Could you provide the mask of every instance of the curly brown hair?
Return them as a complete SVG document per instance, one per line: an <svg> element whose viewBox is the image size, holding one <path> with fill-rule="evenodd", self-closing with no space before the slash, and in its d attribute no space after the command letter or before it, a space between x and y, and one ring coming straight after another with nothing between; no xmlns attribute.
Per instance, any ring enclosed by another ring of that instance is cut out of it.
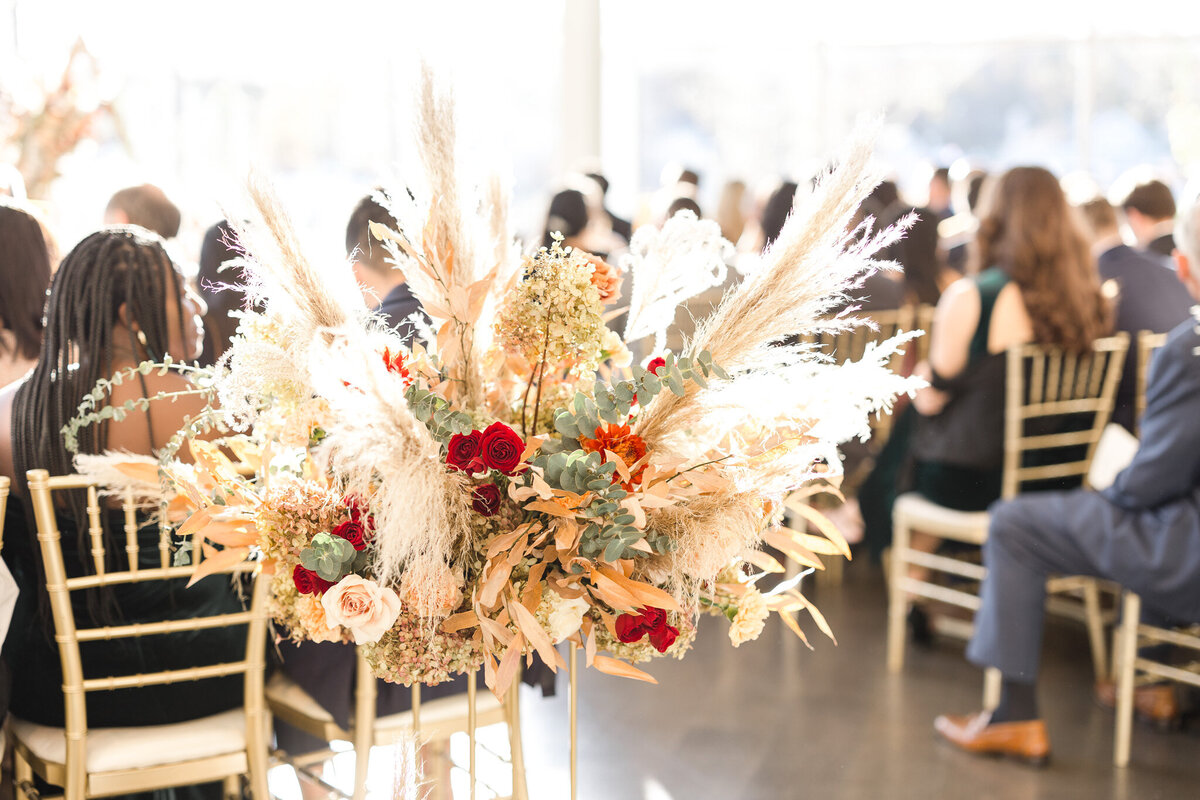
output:
<svg viewBox="0 0 1200 800"><path fill-rule="evenodd" d="M1017 167L1005 172L991 188L972 248L971 273L994 266L1003 268L1019 288L1038 343L1059 346L1078 353L1088 350L1094 340L1111 332L1112 307L1102 295L1098 271L1076 213L1053 174L1041 167Z"/></svg>

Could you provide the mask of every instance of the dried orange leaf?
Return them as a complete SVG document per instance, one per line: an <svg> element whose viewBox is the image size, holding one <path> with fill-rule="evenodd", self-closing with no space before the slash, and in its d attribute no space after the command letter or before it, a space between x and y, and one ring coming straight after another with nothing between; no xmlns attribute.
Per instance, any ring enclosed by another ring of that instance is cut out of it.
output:
<svg viewBox="0 0 1200 800"><path fill-rule="evenodd" d="M638 680L654 684L659 683L653 676L627 663L611 657L596 655L593 660L593 667L601 672L611 675Z"/></svg>
<svg viewBox="0 0 1200 800"><path fill-rule="evenodd" d="M446 618L443 622L441 628L444 632L451 633L479 626L479 618L474 611L469 610L454 614Z"/></svg>
<svg viewBox="0 0 1200 800"><path fill-rule="evenodd" d="M824 515L809 505L800 505L792 509L794 513L803 517L816 526L820 532L836 545L838 551L848 559L852 557L849 546L840 530Z"/></svg>
<svg viewBox="0 0 1200 800"><path fill-rule="evenodd" d="M203 547L205 558L198 563L187 585L189 587L205 577L212 574L224 571L246 559L249 553L249 548L232 548L219 551L205 543Z"/></svg>

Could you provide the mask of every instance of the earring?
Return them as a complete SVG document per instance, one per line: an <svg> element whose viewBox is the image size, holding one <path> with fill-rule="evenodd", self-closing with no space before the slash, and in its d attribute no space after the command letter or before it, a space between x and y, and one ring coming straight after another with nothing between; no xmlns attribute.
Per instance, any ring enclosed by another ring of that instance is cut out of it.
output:
<svg viewBox="0 0 1200 800"><path fill-rule="evenodd" d="M136 333L137 333L137 338L139 342L143 347L147 347L147 339L143 330L138 329Z"/></svg>

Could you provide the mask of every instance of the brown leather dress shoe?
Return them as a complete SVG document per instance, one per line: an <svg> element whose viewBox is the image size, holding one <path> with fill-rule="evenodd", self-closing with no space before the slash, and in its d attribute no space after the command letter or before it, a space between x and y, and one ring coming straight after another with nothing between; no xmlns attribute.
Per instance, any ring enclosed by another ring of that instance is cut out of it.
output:
<svg viewBox="0 0 1200 800"><path fill-rule="evenodd" d="M1134 709L1136 717L1161 729L1170 729L1175 727L1181 722L1181 712L1173 686L1169 684L1157 684L1138 687L1134 689ZM1097 681L1095 688L1095 698L1100 705L1110 709L1115 709L1116 705L1117 690L1115 681Z"/></svg>
<svg viewBox="0 0 1200 800"><path fill-rule="evenodd" d="M967 716L938 716L934 725L936 731L947 740L961 749L972 753L1010 757L1038 766L1044 766L1049 760L1050 748L1044 721L1040 719L1016 722L990 723L991 711L983 711Z"/></svg>

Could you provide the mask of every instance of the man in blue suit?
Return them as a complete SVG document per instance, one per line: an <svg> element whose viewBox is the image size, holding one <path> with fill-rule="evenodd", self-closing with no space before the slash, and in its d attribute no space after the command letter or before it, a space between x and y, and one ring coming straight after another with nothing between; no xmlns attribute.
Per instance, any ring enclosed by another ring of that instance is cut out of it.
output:
<svg viewBox="0 0 1200 800"><path fill-rule="evenodd" d="M1035 692L1043 625L1046 579L1052 574L1087 575L1110 579L1141 595L1145 607L1160 617L1186 622L1200 621L1200 354L1200 336L1190 319L1174 329L1152 364L1140 446L1132 462L1105 492L1078 491L1031 494L994 505L984 559L988 572L981 591L981 603L967 657L978 666L998 668L1003 678L999 707L969 716L938 716L934 727L944 738L968 752L1005 755L1043 764L1051 752L1044 722L1039 716ZM1200 301L1200 202L1184 210L1177 221L1175 260L1180 281L1192 297Z"/></svg>
<svg viewBox="0 0 1200 800"><path fill-rule="evenodd" d="M1121 239L1116 211L1105 198L1096 198L1082 205L1081 210L1090 230L1101 281L1114 286L1117 299L1115 329L1130 334L1131 343L1118 389L1112 420L1131 432L1135 432L1134 401L1137 388L1137 352L1136 341L1139 330L1165 334L1189 317L1192 300L1176 275L1173 262L1169 257L1129 247Z"/></svg>
<svg viewBox="0 0 1200 800"><path fill-rule="evenodd" d="M401 270L393 264L385 247L369 233L369 223L376 222L395 230L399 229L396 221L390 213L370 196L365 196L356 206L347 225L346 238L347 255L351 258L355 277L364 289L364 298L370 307L386 319L388 325L410 345L415 335L415 329L409 320L412 315L421 311L420 302L412 293Z"/></svg>

